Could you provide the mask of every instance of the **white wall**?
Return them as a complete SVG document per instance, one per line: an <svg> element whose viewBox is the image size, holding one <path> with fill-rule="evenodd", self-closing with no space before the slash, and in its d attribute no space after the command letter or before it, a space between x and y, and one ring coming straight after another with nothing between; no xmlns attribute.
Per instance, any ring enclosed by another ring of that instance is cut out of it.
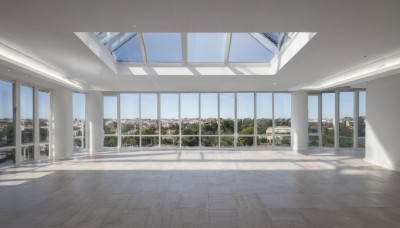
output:
<svg viewBox="0 0 400 228"><path fill-rule="evenodd" d="M52 120L53 129L52 133L54 137L52 143L53 152L55 156L54 159L61 159L69 157L73 155L73 129L72 125L73 121L72 108L72 90L64 88L60 88L58 89L54 89L52 103L53 111L52 115L53 121Z"/></svg>
<svg viewBox="0 0 400 228"><path fill-rule="evenodd" d="M308 95L306 91L297 91L292 93L292 115L291 124L292 138L291 136L292 142L292 147L294 151L301 153L306 154L308 149Z"/></svg>
<svg viewBox="0 0 400 228"><path fill-rule="evenodd" d="M389 77L369 82L367 85L366 114L367 118L366 139L366 155L365 160L372 163L388 168L400 170L400 90L400 75Z"/></svg>

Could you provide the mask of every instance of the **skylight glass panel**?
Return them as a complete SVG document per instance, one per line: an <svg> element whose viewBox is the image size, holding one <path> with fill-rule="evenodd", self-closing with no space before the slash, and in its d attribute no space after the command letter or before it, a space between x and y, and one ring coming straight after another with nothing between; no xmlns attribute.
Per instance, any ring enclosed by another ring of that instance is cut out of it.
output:
<svg viewBox="0 0 400 228"><path fill-rule="evenodd" d="M109 51L112 52L114 51L124 44L133 37L137 35L137 33L129 32L125 32L127 33L121 33L116 36L113 37L106 45Z"/></svg>
<svg viewBox="0 0 400 228"><path fill-rule="evenodd" d="M275 55L270 51L258 41L252 35L248 33L232 33L231 43L229 55L229 62L266 62L271 60Z"/></svg>
<svg viewBox="0 0 400 228"><path fill-rule="evenodd" d="M250 33L255 39L271 52L274 54L277 52L277 45L272 41L264 35L261 33Z"/></svg>
<svg viewBox="0 0 400 228"><path fill-rule="evenodd" d="M143 33L148 62L182 62L182 50L181 33Z"/></svg>
<svg viewBox="0 0 400 228"><path fill-rule="evenodd" d="M279 41L279 38L281 33L276 33L269 32L265 33L262 33L267 37L276 45L278 45Z"/></svg>
<svg viewBox="0 0 400 228"><path fill-rule="evenodd" d="M143 62L143 58L142 56L140 43L137 36L133 36L128 40L116 49L112 54L117 62Z"/></svg>
<svg viewBox="0 0 400 228"><path fill-rule="evenodd" d="M188 62L203 63L220 63L224 62L227 33L188 33Z"/></svg>

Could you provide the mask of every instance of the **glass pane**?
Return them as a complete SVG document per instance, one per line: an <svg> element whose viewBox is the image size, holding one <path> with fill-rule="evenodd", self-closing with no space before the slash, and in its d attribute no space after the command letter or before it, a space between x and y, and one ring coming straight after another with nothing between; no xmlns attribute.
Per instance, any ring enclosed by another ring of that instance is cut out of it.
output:
<svg viewBox="0 0 400 228"><path fill-rule="evenodd" d="M322 146L325 147L334 147L334 127L335 105L335 93L323 93L322 96Z"/></svg>
<svg viewBox="0 0 400 228"><path fill-rule="evenodd" d="M272 53L251 35L248 33L232 33L231 43L230 47L229 56L229 62L265 62L271 60L275 55Z"/></svg>
<svg viewBox="0 0 400 228"><path fill-rule="evenodd" d="M158 135L159 131L158 126L158 119L157 94L155 93L142 93L141 96L141 134L144 135Z"/></svg>
<svg viewBox="0 0 400 228"><path fill-rule="evenodd" d="M257 135L258 133L257 141L257 145L260 146L272 146L272 93L257 93L256 96L256 104L257 130Z"/></svg>
<svg viewBox="0 0 400 228"><path fill-rule="evenodd" d="M43 159L48 159L49 155L49 144L43 144L45 145L40 145L40 157L41 161Z"/></svg>
<svg viewBox="0 0 400 228"><path fill-rule="evenodd" d="M137 35L136 33L131 32L127 32L125 33L119 33L113 37L112 38L110 41L106 43L106 46L111 53L123 45L133 37Z"/></svg>
<svg viewBox="0 0 400 228"><path fill-rule="evenodd" d="M311 136L313 135L309 136L309 141L308 146L311 147L319 147L319 136Z"/></svg>
<svg viewBox="0 0 400 228"><path fill-rule="evenodd" d="M158 136L156 137L142 137L142 147L157 147L159 144L159 138Z"/></svg>
<svg viewBox="0 0 400 228"><path fill-rule="evenodd" d="M199 94L197 93L182 93L181 96L181 118L182 124L181 122L182 135L198 135L199 133ZM184 140L182 138L182 146L183 144ZM188 141L188 138L184 139ZM197 146L198 144L198 138L197 140ZM188 145L191 144L190 142Z"/></svg>
<svg viewBox="0 0 400 228"><path fill-rule="evenodd" d="M123 93L121 94L120 95L120 106L121 130L121 134L124 135L139 135L140 133L140 126L139 103L139 94L137 93L132 93L134 94L128 93Z"/></svg>
<svg viewBox="0 0 400 228"><path fill-rule="evenodd" d="M233 135L234 133L235 109L235 94L233 93L221 93L220 96L220 134L223 135Z"/></svg>
<svg viewBox="0 0 400 228"><path fill-rule="evenodd" d="M104 125L104 134L116 134L117 132L117 96L104 96L104 115L103 119Z"/></svg>
<svg viewBox="0 0 400 228"><path fill-rule="evenodd" d="M181 33L143 33L146 51L147 57L147 62L182 62Z"/></svg>
<svg viewBox="0 0 400 228"><path fill-rule="evenodd" d="M237 146L240 147L246 147L253 146L254 142L254 137L247 137L239 136L237 140Z"/></svg>
<svg viewBox="0 0 400 228"><path fill-rule="evenodd" d="M143 62L143 58L142 56L140 43L137 35L135 35L126 42L123 44L112 53L116 61L121 62Z"/></svg>
<svg viewBox="0 0 400 228"><path fill-rule="evenodd" d="M253 135L254 133L254 94L252 93L237 93L237 126L238 130L237 130L239 135Z"/></svg>
<svg viewBox="0 0 400 228"><path fill-rule="evenodd" d="M198 147L199 145L199 138L198 136L194 137L190 137L184 136L186 137L182 137L182 147Z"/></svg>
<svg viewBox="0 0 400 228"><path fill-rule="evenodd" d="M162 136L161 139L161 146L175 146L179 147L179 136Z"/></svg>
<svg viewBox="0 0 400 228"><path fill-rule="evenodd" d="M128 136L125 136L121 137L121 146L124 147L139 147L140 145L140 139L137 135L137 137Z"/></svg>
<svg viewBox="0 0 400 228"><path fill-rule="evenodd" d="M179 94L175 93L170 93L172 94L165 93L167 94L160 94L160 105L161 111L160 109L161 127L161 134L164 135L178 135L179 133Z"/></svg>
<svg viewBox="0 0 400 228"><path fill-rule="evenodd" d="M275 42L262 33L250 33L253 38L254 38L261 44L271 52L274 54L277 52L277 45L274 43Z"/></svg>
<svg viewBox="0 0 400 228"><path fill-rule="evenodd" d="M218 147L218 138L217 136L213 136L203 137L202 135L201 140L201 145L204 147Z"/></svg>
<svg viewBox="0 0 400 228"><path fill-rule="evenodd" d="M318 133L318 112L319 108L318 101L318 96L312 95L310 96L308 96L308 133Z"/></svg>
<svg viewBox="0 0 400 228"><path fill-rule="evenodd" d="M83 144L83 138L74 138L73 142L74 140L74 149L77 149L82 148Z"/></svg>
<svg viewBox="0 0 400 228"><path fill-rule="evenodd" d="M277 32L269 32L265 33L262 33L267 37L276 45L278 45L279 39L281 33Z"/></svg>
<svg viewBox="0 0 400 228"><path fill-rule="evenodd" d="M272 128L270 128L267 130L267 134L264 136L257 136L257 145L258 147L267 146L272 146L273 144Z"/></svg>
<svg viewBox="0 0 400 228"><path fill-rule="evenodd" d="M340 92L339 109L339 147L348 148L354 147L353 146L353 139L354 117L354 92Z"/></svg>
<svg viewBox="0 0 400 228"><path fill-rule="evenodd" d="M50 92L40 91L38 93L38 99L39 125L40 129L39 136L39 140L41 143L46 142L44 143L49 142L49 130L50 110Z"/></svg>
<svg viewBox="0 0 400 228"><path fill-rule="evenodd" d="M188 62L224 62L225 55L226 41L227 33L188 33Z"/></svg>
<svg viewBox="0 0 400 228"><path fill-rule="evenodd" d="M11 149L6 149L0 150L0 167L5 166L11 165L14 164L15 160L15 149L13 148L9 148Z"/></svg>
<svg viewBox="0 0 400 228"><path fill-rule="evenodd" d="M106 147L117 147L118 141L117 136L106 136L105 135L104 140L103 146Z"/></svg>
<svg viewBox="0 0 400 228"><path fill-rule="evenodd" d="M34 146L25 146L27 147L22 147L21 150L21 157L23 161L32 160L34 159Z"/></svg>
<svg viewBox="0 0 400 228"><path fill-rule="evenodd" d="M14 145L14 130L13 107L13 84L8 82L2 81L0 79L0 136L0 147L5 146L10 146ZM7 154L8 158L4 158L4 161L8 161L10 157ZM0 153L11 154L8 152L0 152Z"/></svg>
<svg viewBox="0 0 400 228"><path fill-rule="evenodd" d="M275 146L291 146L291 93L274 93L274 110L275 132Z"/></svg>
<svg viewBox="0 0 400 228"><path fill-rule="evenodd" d="M220 141L220 146L223 147L233 147L234 145L234 137L232 136L221 136Z"/></svg>
<svg viewBox="0 0 400 228"><path fill-rule="evenodd" d="M85 115L86 103L85 98L86 100L85 94L79 93L73 93L73 137L80 137L74 139L74 148L79 148L84 149L85 147L85 143L83 139L83 138L85 134Z"/></svg>
<svg viewBox="0 0 400 228"><path fill-rule="evenodd" d="M201 96L201 135L218 135L218 94L216 93L202 93Z"/></svg>
<svg viewBox="0 0 400 228"><path fill-rule="evenodd" d="M361 148L365 148L365 139L366 121L366 92L364 91L360 91L359 94L359 108L358 127L358 147Z"/></svg>
<svg viewBox="0 0 400 228"><path fill-rule="evenodd" d="M20 109L21 123L21 127L20 125L21 131L22 143L32 143L33 141L33 88L25 86L21 86L20 101L21 108Z"/></svg>

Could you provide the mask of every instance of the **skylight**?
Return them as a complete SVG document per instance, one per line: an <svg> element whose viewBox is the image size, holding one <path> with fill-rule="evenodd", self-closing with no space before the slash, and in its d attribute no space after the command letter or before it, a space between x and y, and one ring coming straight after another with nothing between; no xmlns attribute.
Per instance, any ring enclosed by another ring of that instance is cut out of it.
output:
<svg viewBox="0 0 400 228"><path fill-rule="evenodd" d="M101 44L105 46L117 62L148 63L220 63L228 64L231 63L269 63L279 51L284 42L290 39L288 33L207 33L142 33L126 32L122 33L116 32L95 32L95 34Z"/></svg>
<svg viewBox="0 0 400 228"><path fill-rule="evenodd" d="M188 33L188 62L197 63L223 63L225 59L226 43L227 37L227 33Z"/></svg>
<svg viewBox="0 0 400 228"><path fill-rule="evenodd" d="M207 76L240 75L275 75L317 34L314 32L263 32L241 33L203 33L191 32L187 33L171 32L166 33L128 32L75 32L76 36L116 75L122 76L143 75L166 76L178 76L182 75L193 76L202 75Z"/></svg>
<svg viewBox="0 0 400 228"><path fill-rule="evenodd" d="M165 63L172 62L182 62L182 54L181 37L181 33L143 33L145 50L146 48L147 60L149 62L167 62Z"/></svg>

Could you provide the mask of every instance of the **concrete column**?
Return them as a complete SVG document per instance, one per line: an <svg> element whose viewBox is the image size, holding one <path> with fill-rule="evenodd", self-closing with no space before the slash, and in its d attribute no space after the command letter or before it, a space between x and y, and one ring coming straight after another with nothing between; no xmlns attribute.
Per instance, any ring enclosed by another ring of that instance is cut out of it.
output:
<svg viewBox="0 0 400 228"><path fill-rule="evenodd" d="M366 155L365 160L374 164L393 169L400 170L399 135L400 123L399 119L400 113L400 104L399 100L400 96L400 74L393 76L376 80L367 83L366 94L366 116L367 120L366 125Z"/></svg>
<svg viewBox="0 0 400 228"><path fill-rule="evenodd" d="M87 93L87 131L88 129L87 136L87 140L88 150L90 154L92 154L98 151L103 151L103 95L101 92L93 91Z"/></svg>
<svg viewBox="0 0 400 228"><path fill-rule="evenodd" d="M297 91L292 93L292 115L291 124L292 138L291 136L292 142L292 148L295 152L306 154L308 150L308 95L306 91Z"/></svg>
<svg viewBox="0 0 400 228"><path fill-rule="evenodd" d="M73 110L72 101L72 90L65 88L58 88L53 90L52 108L53 106L52 119L52 127L53 141L51 145L54 152L54 159L61 159L69 157L73 155L73 129L72 125L73 121L72 108Z"/></svg>

